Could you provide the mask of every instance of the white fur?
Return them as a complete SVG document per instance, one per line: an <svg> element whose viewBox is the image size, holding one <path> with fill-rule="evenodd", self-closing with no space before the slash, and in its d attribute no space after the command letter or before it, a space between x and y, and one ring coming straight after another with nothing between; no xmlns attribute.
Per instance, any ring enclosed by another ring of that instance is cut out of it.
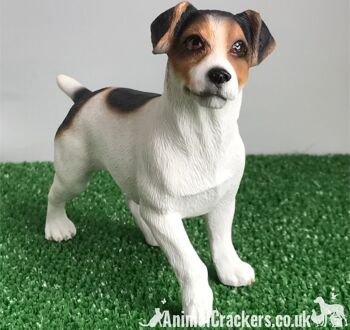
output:
<svg viewBox="0 0 350 330"><path fill-rule="evenodd" d="M75 92L81 88L83 87L79 82L72 78L68 76L61 74L57 76L56 80L58 85L61 90L71 98L73 98Z"/></svg>
<svg viewBox="0 0 350 330"><path fill-rule="evenodd" d="M245 152L237 124L242 96L233 69L228 66L219 51L207 60L192 74L197 77L198 89L207 70L213 65L219 64L229 70L233 77L229 89L234 91L228 100L215 108L215 102L204 108L194 95L184 93L182 82L176 76L169 64L164 94L148 102L141 110L123 116L108 109L104 102L108 89L89 100L74 119L73 125L55 140L55 178L50 191L45 232L46 238L58 241L69 239L75 235L75 227L67 217L64 208L66 202L84 189L93 170L107 169L125 194L131 211L150 245L160 245L175 272L181 288L183 310L201 324L207 321L212 311L213 295L208 283L207 269L196 253L187 235L182 222L183 218L207 214L209 235L212 254L219 278L224 284L236 286L251 284L254 280L254 270L238 257L231 240L231 227L234 214L235 197L244 170ZM73 79L59 78L62 88L70 94L77 85Z"/></svg>
<svg viewBox="0 0 350 330"><path fill-rule="evenodd" d="M232 78L221 87L221 95L229 100L233 100L239 97L240 90L239 87L236 73L227 58L227 50L225 46L225 38L227 32L224 25L220 24L221 21L209 16L207 17L212 30L216 32L213 34L214 38L213 43L211 46L213 49L208 56L190 71L191 83L190 89L200 94L201 92L208 91L216 91L216 86L210 82L207 76L208 73L211 68L219 67L226 70L230 74ZM224 104L220 98L214 98L209 99L210 103L206 105L212 108L222 107Z"/></svg>

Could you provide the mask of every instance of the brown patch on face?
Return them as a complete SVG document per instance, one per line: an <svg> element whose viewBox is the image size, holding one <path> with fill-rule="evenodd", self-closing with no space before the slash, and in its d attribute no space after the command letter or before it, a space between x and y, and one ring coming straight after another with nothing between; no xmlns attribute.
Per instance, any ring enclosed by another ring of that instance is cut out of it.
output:
<svg viewBox="0 0 350 330"><path fill-rule="evenodd" d="M232 19L223 19L222 23L221 23L225 32L226 36L225 40L226 44L226 48L228 52L227 58L231 64L233 68L236 73L237 78L239 87L243 88L248 79L249 71L249 46L245 38L244 33L238 23ZM243 41L248 50L246 55L241 57L236 56L231 53L231 49L235 42L239 41L239 39Z"/></svg>
<svg viewBox="0 0 350 330"><path fill-rule="evenodd" d="M178 38L174 42L168 54L170 63L176 75L183 80L187 87L191 87L191 79L190 75L191 69L197 65L209 55L213 52L219 51L226 56L236 74L239 87L243 88L248 79L249 67L249 46L245 38L244 33L239 24L232 17L221 17L218 15L204 14L206 15L199 15L192 20ZM186 39L194 35L199 36L204 42L204 49L196 51L191 51L186 48L185 43ZM247 55L240 57L233 55L231 51L233 44L239 40L243 41L248 50Z"/></svg>
<svg viewBox="0 0 350 330"><path fill-rule="evenodd" d="M213 26L208 16L203 15L196 18L181 34L174 42L168 54L170 63L176 75L177 75L184 81L187 86L191 85L190 73L191 69L200 63L211 51L215 38ZM185 41L192 36L199 36L203 41L205 45L204 49L191 51L186 48Z"/></svg>

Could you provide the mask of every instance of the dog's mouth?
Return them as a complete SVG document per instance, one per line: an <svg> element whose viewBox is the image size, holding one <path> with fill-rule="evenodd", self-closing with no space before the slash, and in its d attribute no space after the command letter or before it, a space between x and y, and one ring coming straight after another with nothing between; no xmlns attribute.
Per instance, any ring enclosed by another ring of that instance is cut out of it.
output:
<svg viewBox="0 0 350 330"><path fill-rule="evenodd" d="M227 101L227 97L223 96L219 91L213 92L209 91L195 92L187 87L186 85L184 88L184 89L186 93L192 95L205 99L216 97L226 102Z"/></svg>

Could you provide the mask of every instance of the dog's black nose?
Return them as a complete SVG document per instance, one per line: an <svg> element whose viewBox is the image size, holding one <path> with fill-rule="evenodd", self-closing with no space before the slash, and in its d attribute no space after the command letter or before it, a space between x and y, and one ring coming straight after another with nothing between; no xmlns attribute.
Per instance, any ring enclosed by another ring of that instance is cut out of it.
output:
<svg viewBox="0 0 350 330"><path fill-rule="evenodd" d="M227 82L231 79L231 76L229 72L222 68L213 68L208 72L208 76L211 82L212 82L217 85L219 85L223 84Z"/></svg>

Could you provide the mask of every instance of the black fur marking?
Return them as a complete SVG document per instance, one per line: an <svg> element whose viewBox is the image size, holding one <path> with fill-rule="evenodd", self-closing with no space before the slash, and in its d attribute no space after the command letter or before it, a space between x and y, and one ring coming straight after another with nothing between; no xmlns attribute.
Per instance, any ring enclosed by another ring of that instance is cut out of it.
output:
<svg viewBox="0 0 350 330"><path fill-rule="evenodd" d="M257 56L257 65L267 56L269 47L273 45L274 40L264 21L262 19L260 28L256 17L250 17L246 12L242 12L242 13L235 15L235 19L238 23L242 29L247 41L250 48L251 48L251 52L256 52ZM258 49L253 49L254 46Z"/></svg>
<svg viewBox="0 0 350 330"><path fill-rule="evenodd" d="M230 18L231 19L235 20L235 15L225 11L215 10L192 10L188 12L183 14L184 17L181 17L181 24L176 25L176 30L175 37L179 38L186 29L197 20L207 15Z"/></svg>
<svg viewBox="0 0 350 330"><path fill-rule="evenodd" d="M136 90L125 88L115 88L108 93L106 100L107 104L113 109L117 111L122 113L126 113L130 112L139 108L150 100L156 97L160 97L160 94L144 92Z"/></svg>
<svg viewBox="0 0 350 330"><path fill-rule="evenodd" d="M155 47L159 41L165 34L169 29L174 15L174 11L175 7L169 9L161 14L152 22L151 27L151 38L153 47Z"/></svg>
<svg viewBox="0 0 350 330"><path fill-rule="evenodd" d="M92 91L84 87L81 88L75 92L72 98L73 102L76 103L81 99L83 99L87 98L91 95Z"/></svg>
<svg viewBox="0 0 350 330"><path fill-rule="evenodd" d="M246 12L243 12L235 15L231 13L225 11L215 10L192 10L194 11L185 12L181 18L181 24L176 25L176 33L174 33L175 38L180 38L183 32L192 24L204 16L208 15L220 17L224 17L236 21L240 26L245 36L246 40L248 44L250 55L256 50L258 58L257 59L259 64L265 57L265 52L269 45L273 42L273 38L270 33L265 23L261 20L261 28L262 29L258 30L258 26L256 22L249 17ZM254 44L258 44L258 49L253 49ZM255 41L259 38L258 42Z"/></svg>
<svg viewBox="0 0 350 330"><path fill-rule="evenodd" d="M69 128L72 123L74 118L86 102L94 96L99 93L105 90L107 88L105 88L92 92L85 88L82 88L85 90L78 93L80 90L76 92L76 95L74 95L73 100L77 99L77 100L70 109L67 115L59 127L56 133L55 137L56 137L61 134L60 133Z"/></svg>
<svg viewBox="0 0 350 330"><path fill-rule="evenodd" d="M248 44L251 47L254 41L254 36L253 31L251 28L251 23L247 14L244 12L233 16L235 17L234 18L240 26L244 34Z"/></svg>
<svg viewBox="0 0 350 330"><path fill-rule="evenodd" d="M270 44L274 42L273 38L266 25L264 22L265 21L262 21L261 32L260 31L259 41L258 60L259 64L265 57L265 53L266 49Z"/></svg>
<svg viewBox="0 0 350 330"><path fill-rule="evenodd" d="M197 10L194 6L190 4L182 14L180 18L175 27L173 34L174 39L180 37L184 30L198 19L206 15L219 16L235 19L235 15L228 12L217 10ZM161 14L155 19L151 25L152 43L154 48L159 41L169 29L174 15L174 6Z"/></svg>
<svg viewBox="0 0 350 330"><path fill-rule="evenodd" d="M180 38L182 34L186 29L188 27L198 19L204 15L204 10L196 10L194 11L188 12L186 16L183 15L181 15L185 17L181 18L181 24L177 24L175 28L174 34L174 38Z"/></svg>
<svg viewBox="0 0 350 330"><path fill-rule="evenodd" d="M175 7L172 7L158 16L151 24L151 38L153 47L154 49L162 37L166 34L170 27L175 14ZM198 10L192 5L190 3L182 14L174 29L173 36L175 37L182 25L192 13L196 12Z"/></svg>
<svg viewBox="0 0 350 330"><path fill-rule="evenodd" d="M182 14L179 20L176 25L174 31L173 36L175 39L184 24L188 21L189 17L191 17L193 14L198 12L198 11L193 5L189 5L186 9Z"/></svg>

